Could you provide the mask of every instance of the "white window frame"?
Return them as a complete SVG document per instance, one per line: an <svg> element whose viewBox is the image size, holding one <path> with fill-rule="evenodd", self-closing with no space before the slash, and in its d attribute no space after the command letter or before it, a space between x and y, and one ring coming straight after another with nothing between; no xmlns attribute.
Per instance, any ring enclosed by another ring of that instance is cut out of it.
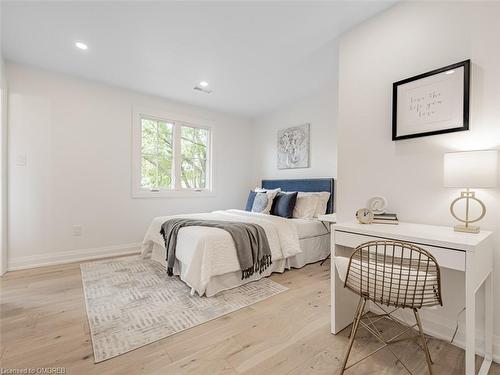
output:
<svg viewBox="0 0 500 375"><path fill-rule="evenodd" d="M215 195L214 186L214 169L213 165L214 127L211 121L204 119L153 109L133 107L132 135L132 198L163 198L186 197L206 197ZM174 171L173 176L173 188L153 190L141 187L141 162L142 152L141 148L142 140L142 118L146 118L155 119L174 124L173 139L174 137L173 162ZM182 188L180 179L181 171L181 151L181 134L180 130L182 125L205 129L209 130L209 134L207 156L207 188L203 189L192 189Z"/></svg>

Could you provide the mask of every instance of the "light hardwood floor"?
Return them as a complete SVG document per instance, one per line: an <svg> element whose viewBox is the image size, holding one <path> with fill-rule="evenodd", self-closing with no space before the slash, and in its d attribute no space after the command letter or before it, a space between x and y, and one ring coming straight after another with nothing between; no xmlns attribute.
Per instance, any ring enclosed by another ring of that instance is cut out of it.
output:
<svg viewBox="0 0 500 375"><path fill-rule="evenodd" d="M329 334L330 295L329 264L316 264L272 276L273 280L289 287L288 291L256 304L99 364L94 364L88 324L85 309L79 263L9 273L0 279L1 317L0 361L3 368L65 367L67 374L260 374L336 374L347 340L347 331L335 336ZM431 339L429 345L434 361L435 374L463 374L464 351L439 340ZM385 350L346 372L350 374L405 374L403 367ZM403 342L394 348L417 374L426 374L424 355L413 342ZM351 358L356 358L376 347L377 343L362 329L358 335ZM382 329L388 333L395 328L390 322L383 322ZM500 365L494 365L489 373L500 375Z"/></svg>

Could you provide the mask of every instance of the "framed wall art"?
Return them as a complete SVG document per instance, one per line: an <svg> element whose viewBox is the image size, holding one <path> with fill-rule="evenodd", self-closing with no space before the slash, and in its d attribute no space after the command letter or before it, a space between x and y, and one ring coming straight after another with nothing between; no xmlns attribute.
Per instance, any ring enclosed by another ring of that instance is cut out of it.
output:
<svg viewBox="0 0 500 375"><path fill-rule="evenodd" d="M278 148L278 169L282 169L305 168L309 167L309 154L310 132L310 124L305 124L303 125L297 126L279 130L278 135L277 150Z"/></svg>
<svg viewBox="0 0 500 375"><path fill-rule="evenodd" d="M393 83L393 97L392 140L398 140L468 130L469 126L469 97L470 75L470 60L464 61Z"/></svg>

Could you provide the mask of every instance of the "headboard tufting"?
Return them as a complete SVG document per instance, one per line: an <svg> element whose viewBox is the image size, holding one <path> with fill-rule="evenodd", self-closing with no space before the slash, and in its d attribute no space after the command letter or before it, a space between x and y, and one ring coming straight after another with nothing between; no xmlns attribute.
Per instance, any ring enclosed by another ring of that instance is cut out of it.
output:
<svg viewBox="0 0 500 375"><path fill-rule="evenodd" d="M327 206L327 215L334 212L334 178L315 178L313 179L294 179L262 180L262 188L271 189L281 188L282 191L318 192L326 191L331 193Z"/></svg>

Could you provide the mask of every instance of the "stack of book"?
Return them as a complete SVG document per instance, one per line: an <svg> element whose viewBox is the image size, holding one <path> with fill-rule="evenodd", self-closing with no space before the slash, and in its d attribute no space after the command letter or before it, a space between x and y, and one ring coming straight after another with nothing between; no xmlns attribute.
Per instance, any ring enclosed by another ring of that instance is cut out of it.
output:
<svg viewBox="0 0 500 375"><path fill-rule="evenodd" d="M384 213L382 214L376 214L375 213L374 218L372 223L377 224L390 224L397 225L398 223L397 215L392 213Z"/></svg>

